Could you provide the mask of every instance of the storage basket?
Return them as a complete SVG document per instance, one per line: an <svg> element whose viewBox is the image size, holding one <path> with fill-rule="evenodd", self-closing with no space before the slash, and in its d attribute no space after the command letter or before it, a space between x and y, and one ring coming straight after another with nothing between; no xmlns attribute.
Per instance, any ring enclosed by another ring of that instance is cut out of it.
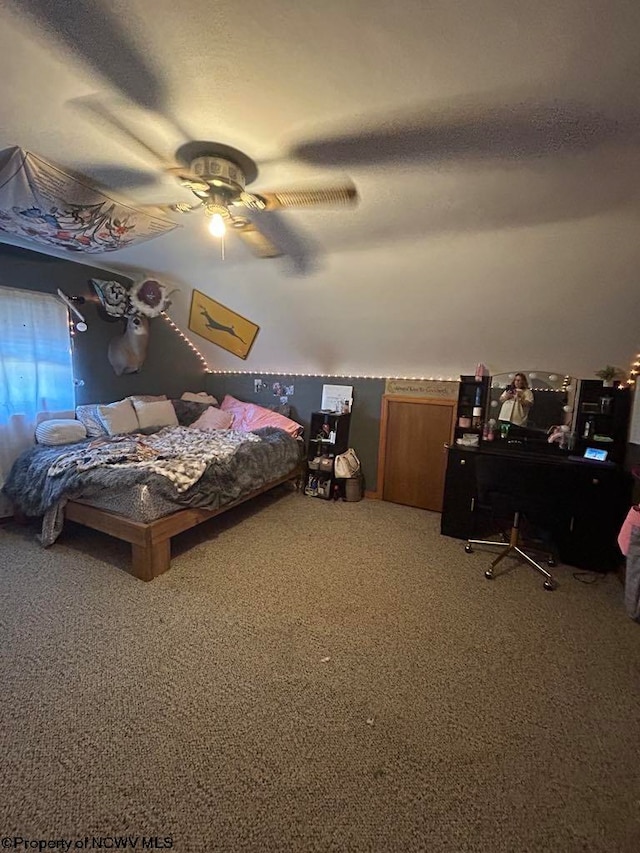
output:
<svg viewBox="0 0 640 853"><path fill-rule="evenodd" d="M345 488L345 501L360 501L362 498L362 476L359 474L355 476L344 480Z"/></svg>

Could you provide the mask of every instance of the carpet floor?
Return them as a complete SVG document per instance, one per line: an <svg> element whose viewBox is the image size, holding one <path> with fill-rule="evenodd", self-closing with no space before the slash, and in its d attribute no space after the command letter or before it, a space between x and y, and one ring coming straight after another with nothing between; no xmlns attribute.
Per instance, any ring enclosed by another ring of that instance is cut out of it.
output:
<svg viewBox="0 0 640 853"><path fill-rule="evenodd" d="M71 841L71 849L123 846L181 851L438 851L497 853L636 853L640 848L640 627L624 614L621 582L613 575L590 575L564 565L557 568L558 590L545 592L539 574L515 561L494 581L484 579L489 553L464 554L462 542L439 535L440 515L380 501L326 502L280 489L175 538L171 570L147 585L126 573L128 546L102 534L69 524L56 544L45 551L34 538L38 527L7 524L0 528L0 755L0 829L3 849L27 849L13 841Z"/></svg>

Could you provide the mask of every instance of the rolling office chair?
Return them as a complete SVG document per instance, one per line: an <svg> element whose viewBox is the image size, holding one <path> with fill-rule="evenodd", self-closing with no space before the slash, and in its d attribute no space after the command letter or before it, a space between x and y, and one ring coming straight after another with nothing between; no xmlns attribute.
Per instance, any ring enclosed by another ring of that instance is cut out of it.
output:
<svg viewBox="0 0 640 853"><path fill-rule="evenodd" d="M522 547L521 531L523 519L543 530L547 536L551 536L558 523L561 492L558 471L552 466L504 455L479 454L476 460L476 476L479 508L488 510L494 518L510 518L510 527L508 541L498 541L469 539L464 547L467 553L473 553L473 545L490 545L503 549L485 572L486 579L493 579L495 567L507 556L515 556L525 561L545 577L543 585L546 590L555 590L556 582L550 573ZM556 565L555 554L549 545L546 562L550 568Z"/></svg>

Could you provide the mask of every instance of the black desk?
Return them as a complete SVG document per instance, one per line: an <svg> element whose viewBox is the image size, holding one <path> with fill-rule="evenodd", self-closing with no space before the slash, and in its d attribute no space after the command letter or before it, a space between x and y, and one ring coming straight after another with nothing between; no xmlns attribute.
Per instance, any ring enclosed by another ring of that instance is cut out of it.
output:
<svg viewBox="0 0 640 853"><path fill-rule="evenodd" d="M480 517L477 505L475 461L479 454L496 454L512 456L537 467L539 476L544 477L547 472L555 490L560 483L564 508L556 535L559 556L563 563L584 569L603 572L615 569L623 559L617 545L617 535L632 501L632 477L619 466L570 460L568 454L552 446L539 452L524 445L513 445L499 440L491 443L485 441L479 448L449 447L441 525L442 534L465 540L487 535L486 520Z"/></svg>

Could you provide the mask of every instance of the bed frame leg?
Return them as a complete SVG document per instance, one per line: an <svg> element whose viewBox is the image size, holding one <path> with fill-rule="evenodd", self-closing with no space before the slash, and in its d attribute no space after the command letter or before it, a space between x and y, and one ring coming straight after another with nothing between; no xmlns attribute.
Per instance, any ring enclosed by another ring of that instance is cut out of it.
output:
<svg viewBox="0 0 640 853"><path fill-rule="evenodd" d="M167 539L144 546L132 544L132 574L139 579L146 581L152 580L169 569L170 565L171 552L170 547L170 539Z"/></svg>

